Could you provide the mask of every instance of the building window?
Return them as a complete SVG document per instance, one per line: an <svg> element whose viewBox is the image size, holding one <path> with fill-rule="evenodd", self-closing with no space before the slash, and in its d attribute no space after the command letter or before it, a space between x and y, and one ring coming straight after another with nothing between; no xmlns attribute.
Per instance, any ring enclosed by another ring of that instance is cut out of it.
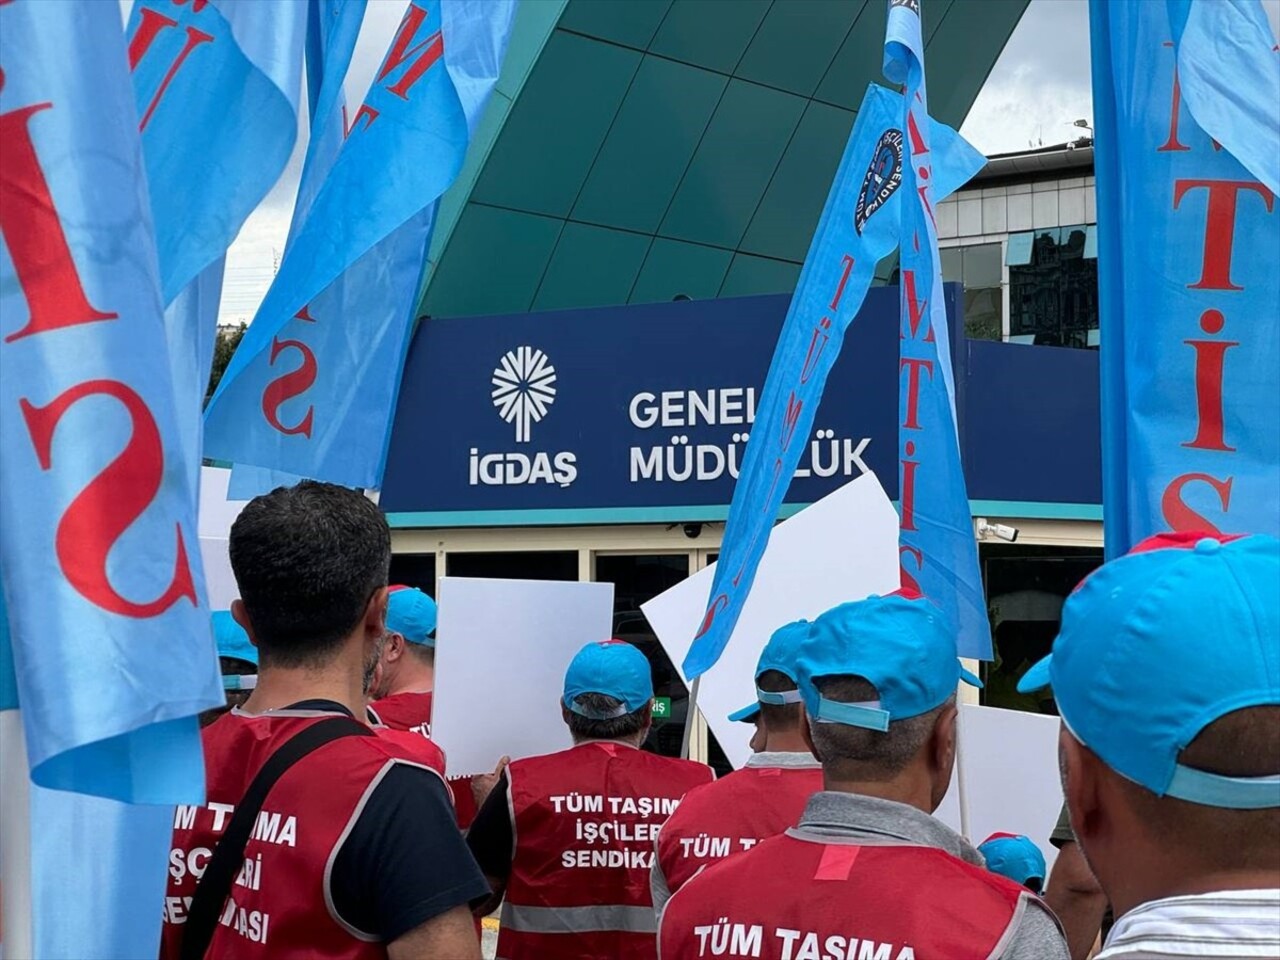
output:
<svg viewBox="0 0 1280 960"><path fill-rule="evenodd" d="M1095 226L1075 225L1010 235L1006 257L1009 268L1011 339L1022 342L1076 348L1096 347L1098 342L1098 292Z"/></svg>
<svg viewBox="0 0 1280 960"><path fill-rule="evenodd" d="M941 249L940 255L944 280L963 283L964 291L964 323L966 336L972 339L1001 340L1003 331L1002 264L1002 246L999 242Z"/></svg>

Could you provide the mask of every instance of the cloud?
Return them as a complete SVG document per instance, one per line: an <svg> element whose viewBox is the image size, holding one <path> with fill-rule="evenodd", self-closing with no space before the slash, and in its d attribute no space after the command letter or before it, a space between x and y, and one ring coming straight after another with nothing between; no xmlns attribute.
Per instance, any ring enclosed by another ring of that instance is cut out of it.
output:
<svg viewBox="0 0 1280 960"><path fill-rule="evenodd" d="M1032 0L980 92L962 128L963 135L985 154L1012 152L1042 142L1047 145L1074 139L1081 131L1070 126L1074 120L1082 118L1092 122L1088 18L1088 6L1085 0Z"/></svg>
<svg viewBox="0 0 1280 960"><path fill-rule="evenodd" d="M1093 123L1087 0L1032 0L975 101L961 131L980 151L988 155L1025 149L1030 145L1063 143L1083 132L1070 126L1077 118ZM1280 34L1280 0L1262 0L1274 34Z"/></svg>

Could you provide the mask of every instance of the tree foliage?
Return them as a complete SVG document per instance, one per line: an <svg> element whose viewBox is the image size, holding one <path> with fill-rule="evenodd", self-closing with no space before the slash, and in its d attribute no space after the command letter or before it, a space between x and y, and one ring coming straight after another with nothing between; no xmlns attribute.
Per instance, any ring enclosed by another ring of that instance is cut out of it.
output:
<svg viewBox="0 0 1280 960"><path fill-rule="evenodd" d="M242 321L236 328L219 328L216 336L210 380L206 391L205 404L210 400L247 328L247 324Z"/></svg>

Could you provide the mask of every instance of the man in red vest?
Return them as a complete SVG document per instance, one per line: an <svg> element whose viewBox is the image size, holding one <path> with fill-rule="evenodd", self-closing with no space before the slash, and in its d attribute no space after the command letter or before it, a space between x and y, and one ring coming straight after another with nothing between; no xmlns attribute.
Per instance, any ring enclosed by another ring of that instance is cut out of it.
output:
<svg viewBox="0 0 1280 960"><path fill-rule="evenodd" d="M961 958L1002 958L1006 960L1067 960L1066 946L1056 920L1031 892L984 869L981 857L968 842L931 816L948 790L955 754L957 681L978 682L958 663L954 633L938 609L925 599L897 595L841 605L817 618L799 651L798 678L806 709L809 743L823 766L825 790L812 796L797 826L702 871L672 896L661 918L660 941L662 960L719 955L784 960L803 958L886 958L890 960L957 960Z"/></svg>
<svg viewBox="0 0 1280 960"><path fill-rule="evenodd" d="M566 673L561 708L575 745L558 753L512 761L476 817L467 840L493 889L493 898L478 911L486 914L505 893L497 955L505 960L654 960L656 927L648 881L658 829L687 791L714 778L711 770L703 764L657 756L639 749L650 728L653 691L649 661L634 647L618 639L587 645L575 656Z"/></svg>
<svg viewBox="0 0 1280 960"><path fill-rule="evenodd" d="M429 737L432 708L432 692L434 687L435 633L437 618L437 605L431 597L419 589L401 585L389 587L386 621L386 632L370 696L372 700L370 707L381 722L394 729L416 732Z"/></svg>
<svg viewBox="0 0 1280 960"><path fill-rule="evenodd" d="M773 634L760 656L755 677L758 701L730 716L732 720L745 720L755 714L763 743L743 769L691 791L660 831L651 881L655 910L660 914L669 897L704 866L751 847L759 841L778 834L796 822L810 796L822 789L822 771L804 739L804 709L796 681L796 663L800 644L807 635L811 624L803 620L783 626Z"/></svg>
<svg viewBox="0 0 1280 960"><path fill-rule="evenodd" d="M162 960L176 960L200 929L201 903L211 904L216 919L205 955L209 958L325 957L330 958L480 958L479 947L467 904L488 890L455 825L443 778L394 735L380 736L363 724L363 680L383 634L391 540L385 520L373 504L354 490L305 481L250 501L231 529L229 553L241 596L231 611L259 652L258 681L246 703L203 729L208 804L177 809L164 910ZM229 862L235 877L216 894L217 848L231 834L237 805L252 813L251 784L277 765L282 770L261 799L242 853ZM280 761L322 726L336 735L284 766Z"/></svg>

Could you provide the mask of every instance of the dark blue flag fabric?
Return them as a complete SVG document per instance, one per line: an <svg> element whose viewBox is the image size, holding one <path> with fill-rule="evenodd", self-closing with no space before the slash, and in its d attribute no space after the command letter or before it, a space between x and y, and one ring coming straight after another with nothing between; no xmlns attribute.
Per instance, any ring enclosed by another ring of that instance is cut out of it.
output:
<svg viewBox="0 0 1280 960"><path fill-rule="evenodd" d="M682 667L690 681L714 665L728 642L748 594L790 480L810 439L811 429L828 373L840 351L844 334L860 308L878 261L892 252L899 239L899 219L914 199L902 183L907 136L903 121L903 97L871 84L860 108L805 261L764 385L734 496L704 620ZM984 166L985 159L950 128L925 120L937 145L934 157L936 189L940 198L959 188Z"/></svg>
<svg viewBox="0 0 1280 960"><path fill-rule="evenodd" d="M423 265L439 198L460 171L472 133L495 82L504 56L514 4L505 0L417 0L410 4L365 100L343 124L341 97L329 101L324 133L341 128L346 136L326 170L325 156L309 158L290 245L275 281L226 372L206 414L205 454L216 459L361 487L378 487Z"/></svg>
<svg viewBox="0 0 1280 960"><path fill-rule="evenodd" d="M1183 0L1132 4L1092 1L1090 11L1097 168L1105 533L1108 556L1117 556L1156 531L1197 530L1280 534L1280 430L1276 420L1280 380L1280 221L1275 195L1280 182L1280 60L1266 16L1257 0Z"/></svg>
<svg viewBox="0 0 1280 960"><path fill-rule="evenodd" d="M958 442L948 324L944 306L934 207L941 197L937 188L940 158L931 145L919 0L890 0L884 52L884 73L892 81L906 85L901 122L907 133L904 162L901 252L900 429L900 555L903 586L917 590L942 608L956 629L960 656L991 659L991 636L973 526Z"/></svg>

